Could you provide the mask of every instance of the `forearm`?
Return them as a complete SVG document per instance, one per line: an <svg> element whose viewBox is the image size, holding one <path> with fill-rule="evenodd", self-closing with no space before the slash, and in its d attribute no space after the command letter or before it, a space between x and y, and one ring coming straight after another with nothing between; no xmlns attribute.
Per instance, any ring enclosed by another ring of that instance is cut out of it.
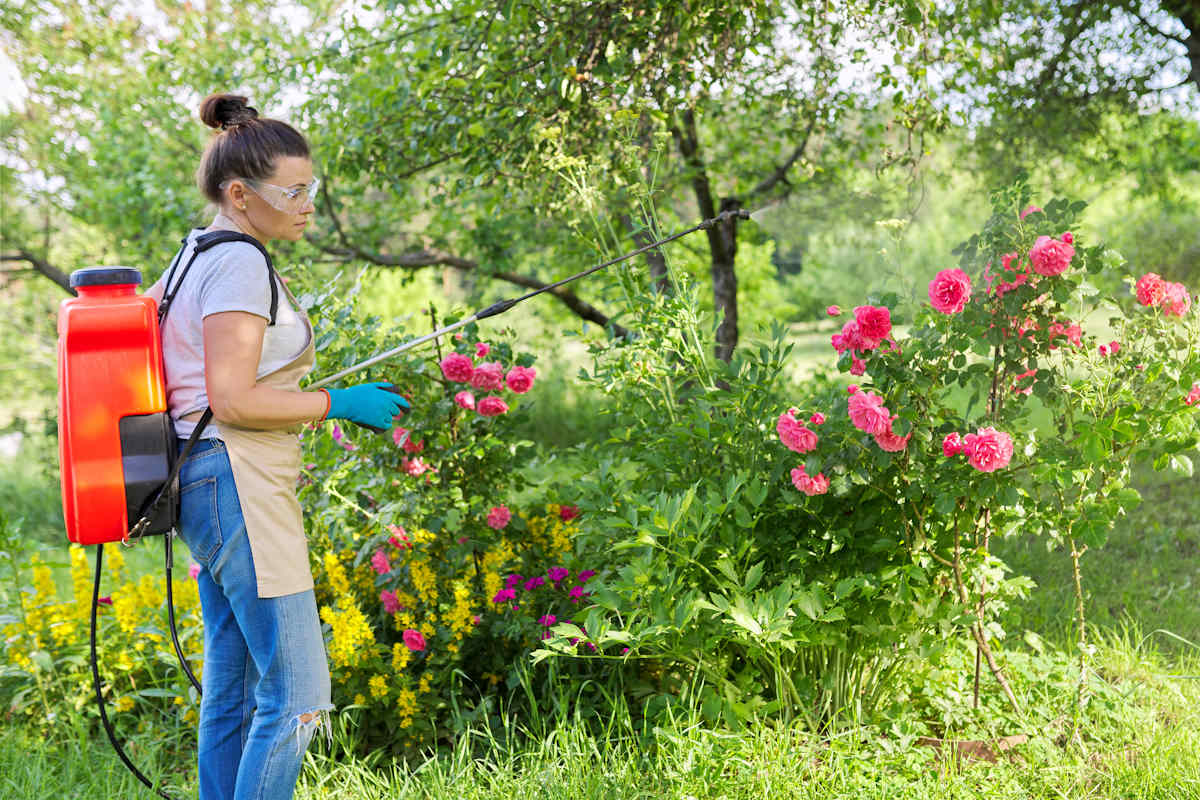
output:
<svg viewBox="0 0 1200 800"><path fill-rule="evenodd" d="M323 418L328 408L328 398L325 392L290 391L257 384L248 389L223 396L210 393L210 402L215 420L249 429L268 430L285 428Z"/></svg>

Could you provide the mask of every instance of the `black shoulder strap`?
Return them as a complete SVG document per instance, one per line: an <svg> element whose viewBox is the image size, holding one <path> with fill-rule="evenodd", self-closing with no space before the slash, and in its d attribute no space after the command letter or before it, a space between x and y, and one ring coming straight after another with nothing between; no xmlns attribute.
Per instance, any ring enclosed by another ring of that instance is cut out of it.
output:
<svg viewBox="0 0 1200 800"><path fill-rule="evenodd" d="M253 245L263 255L267 265L268 280L271 294L269 325L275 325L278 305L278 289L272 260L266 249L259 241L244 233L235 231L218 230L203 234L196 238L193 253L184 267L172 292L171 282L179 261L187 245L187 238L183 239L183 244L171 267L164 285L163 300L159 307L159 321L161 326L179 289L198 254L220 244L231 242L243 242Z"/></svg>

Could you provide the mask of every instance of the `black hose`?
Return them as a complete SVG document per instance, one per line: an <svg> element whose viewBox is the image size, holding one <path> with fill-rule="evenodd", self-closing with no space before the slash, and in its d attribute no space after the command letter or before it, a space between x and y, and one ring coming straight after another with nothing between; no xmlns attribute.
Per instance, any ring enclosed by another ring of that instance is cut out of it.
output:
<svg viewBox="0 0 1200 800"><path fill-rule="evenodd" d="M168 611L169 627L176 654L182 668L198 695L202 695L201 685L191 669L182 650L177 631L173 601L172 577L173 559L173 531L168 531L164 537L166 585L166 598Z"/></svg>
<svg viewBox="0 0 1200 800"><path fill-rule="evenodd" d="M101 719L111 744L126 767L148 788L167 800L174 800L171 796L159 789L140 771L132 763L118 741L116 735L108 718L103 697L101 680L98 668L96 649L97 613L99 602L99 592L102 570L103 544L98 544L97 548L94 584L90 617L90 659L95 693Z"/></svg>

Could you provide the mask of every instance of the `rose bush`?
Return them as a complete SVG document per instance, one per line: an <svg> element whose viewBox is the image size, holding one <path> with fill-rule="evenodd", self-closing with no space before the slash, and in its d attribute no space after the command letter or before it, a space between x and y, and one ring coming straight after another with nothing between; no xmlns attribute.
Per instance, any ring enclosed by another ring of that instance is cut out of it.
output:
<svg viewBox="0 0 1200 800"><path fill-rule="evenodd" d="M698 355L687 326L686 297L645 299L673 322L620 349L600 352L591 380L622 400L608 451L594 452L597 466L636 441L635 468L583 483L583 506L608 532L581 531L581 545L624 553L623 563L601 573L593 605L582 617L600 649L571 657L637 659L661 665L658 693L665 704L693 693L710 716L735 723L763 711L808 715L816 725L844 710L863 709L884 692L890 671L936 658L957 631L968 638L1016 711L1021 704L1004 677L1000 611L1032 587L992 555L990 543L997 536L1037 536L1062 545L1078 577L1085 549L1102 545L1114 520L1140 500L1129 479L1134 461L1189 471L1196 442L1197 328L1186 289L1145 275L1128 295L1102 295L1088 277L1124 266L1119 254L1074 234L1084 204L1057 199L1030 209L1028 188L1019 183L992 196L993 213L983 229L956 250L960 263L932 276L928 304L906 313L893 295L868 299L831 339L839 367L858 382L820 376L798 396L786 394L778 375L786 349L778 343L747 351L725 368ZM1080 701L1087 697L1083 596L1078 597ZM896 335L895 320L912 320L905 336ZM550 657L562 641L554 637L539 657ZM823 417L820 434L800 420Z"/></svg>

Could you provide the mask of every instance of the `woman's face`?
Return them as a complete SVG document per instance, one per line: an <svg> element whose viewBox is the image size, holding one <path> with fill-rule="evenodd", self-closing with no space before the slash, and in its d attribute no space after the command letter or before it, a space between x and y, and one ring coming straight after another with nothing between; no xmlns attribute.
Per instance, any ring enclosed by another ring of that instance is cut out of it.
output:
<svg viewBox="0 0 1200 800"><path fill-rule="evenodd" d="M312 160L302 157L287 156L277 159L273 174L261 181L240 179L232 181L226 191L231 208L225 210L246 232L263 242L279 239L295 241L301 238L315 207L309 194L314 181Z"/></svg>

